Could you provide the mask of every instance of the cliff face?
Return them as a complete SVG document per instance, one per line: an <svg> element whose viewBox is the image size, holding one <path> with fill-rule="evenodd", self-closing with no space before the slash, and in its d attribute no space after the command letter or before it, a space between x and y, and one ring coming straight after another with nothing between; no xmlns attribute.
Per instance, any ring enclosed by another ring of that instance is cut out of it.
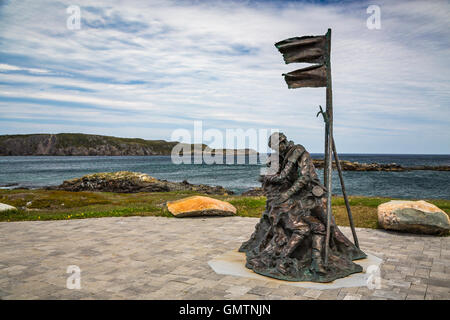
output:
<svg viewBox="0 0 450 320"><path fill-rule="evenodd" d="M179 142L170 142L163 140L147 140L135 138L120 138L108 136L95 135L72 133L62 133L60 134L41 134L19 135L0 135L0 156L108 156L135 156L158 155L171 155L172 149ZM259 153L251 149L239 149L235 150L231 150L236 155L254 155ZM202 144L200 149L215 153L222 154L225 149L209 149L207 145ZM195 154L194 144L190 144L191 153ZM189 149L189 145L185 145Z"/></svg>
<svg viewBox="0 0 450 320"><path fill-rule="evenodd" d="M101 155L110 156L133 155L170 155L172 148L178 142L169 142L162 140L150 140L119 138L106 136L77 134L35 134L31 135L6 135L0 136L0 156L26 156L30 155L71 156L96 156Z"/></svg>

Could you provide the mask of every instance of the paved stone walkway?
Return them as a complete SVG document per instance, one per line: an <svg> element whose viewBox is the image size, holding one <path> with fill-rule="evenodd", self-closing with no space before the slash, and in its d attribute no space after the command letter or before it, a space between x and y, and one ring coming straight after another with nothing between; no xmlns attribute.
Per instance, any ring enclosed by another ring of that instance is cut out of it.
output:
<svg viewBox="0 0 450 320"><path fill-rule="evenodd" d="M217 256L236 248L250 236L258 219L237 217L180 219L156 217L124 217L76 220L0 223L0 299L319 299L450 299L450 237L416 236L369 229L357 229L362 249L383 259L381 270L381 288L373 290L365 287L319 290L301 288L259 280L216 274L206 263ZM81 289L68 289L66 285L68 276L67 267L71 265L77 265L81 270ZM351 235L349 228L340 227L349 238Z"/></svg>

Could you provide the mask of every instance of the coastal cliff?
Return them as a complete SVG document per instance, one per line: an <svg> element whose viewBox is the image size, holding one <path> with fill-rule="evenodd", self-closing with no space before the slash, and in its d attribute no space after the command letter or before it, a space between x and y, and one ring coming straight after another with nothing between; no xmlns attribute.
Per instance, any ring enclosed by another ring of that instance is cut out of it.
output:
<svg viewBox="0 0 450 320"><path fill-rule="evenodd" d="M178 142L169 142L162 140L147 140L139 139L119 138L107 136L82 134L61 133L63 134L42 134L20 135L6 135L0 136L0 156L29 156L33 155L46 156L114 156L137 155L169 155L173 147Z"/></svg>
<svg viewBox="0 0 450 320"><path fill-rule="evenodd" d="M170 155L173 148L179 142L170 142L163 140L147 140L135 138L121 138L109 136L82 134L76 133L63 133L59 134L40 134L18 135L0 135L0 156L139 156L162 155ZM235 150L230 150L236 155L258 154L256 151L249 149L239 149ZM226 149L211 149L207 148L208 152L220 154L224 153ZM190 146L191 153L195 153L194 146L192 143ZM208 145L202 144L200 149L205 150Z"/></svg>

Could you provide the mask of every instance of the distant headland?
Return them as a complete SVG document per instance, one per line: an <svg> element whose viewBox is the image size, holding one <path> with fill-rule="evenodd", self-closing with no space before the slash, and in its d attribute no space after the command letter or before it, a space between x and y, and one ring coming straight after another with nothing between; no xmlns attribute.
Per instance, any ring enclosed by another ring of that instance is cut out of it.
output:
<svg viewBox="0 0 450 320"><path fill-rule="evenodd" d="M76 133L62 133L58 134L32 134L10 135L0 135L0 156L159 156L167 156L171 155L172 149L179 143L175 141L155 140L148 140L137 138L122 138L110 136L96 135ZM450 171L450 166L446 165L434 166L421 166L405 167L395 163L382 164L374 163L360 163L340 160L342 171L404 171L417 170ZM197 154L201 147L202 153L211 154L258 155L259 153L252 149L211 149L205 144L198 145L190 144L183 150L191 150L190 154ZM317 169L323 168L323 159L313 159L314 164ZM336 169L334 161L332 166Z"/></svg>
<svg viewBox="0 0 450 320"><path fill-rule="evenodd" d="M172 148L179 143L162 140L147 140L136 138L121 138L109 136L84 134L78 133L61 133L59 134L35 134L13 135L0 135L0 156L138 156L171 155ZM230 151L236 155L254 155L258 154L255 150L249 149L235 149ZM201 150L213 154L224 154L229 149L210 149L207 145L201 144ZM195 145L191 144L191 153L196 154Z"/></svg>

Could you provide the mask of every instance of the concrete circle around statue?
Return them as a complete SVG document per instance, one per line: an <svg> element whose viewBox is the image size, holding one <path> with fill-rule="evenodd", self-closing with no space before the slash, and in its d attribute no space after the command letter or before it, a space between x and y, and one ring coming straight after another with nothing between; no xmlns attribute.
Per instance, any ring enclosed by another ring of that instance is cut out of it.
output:
<svg viewBox="0 0 450 320"><path fill-rule="evenodd" d="M235 250L223 254L209 261L208 262L209 266L218 274L235 276L247 278L251 278L280 284L312 289L317 289L321 290L326 289L332 289L368 286L371 276L376 275L376 271L380 272L380 266L383 260L371 254L367 254L367 258L353 261L363 267L363 272L353 274L347 277L334 280L335 281L327 283L309 282L301 282L285 281L272 278L261 275L245 267L246 261L245 253L239 252ZM371 273L367 273L369 267Z"/></svg>

